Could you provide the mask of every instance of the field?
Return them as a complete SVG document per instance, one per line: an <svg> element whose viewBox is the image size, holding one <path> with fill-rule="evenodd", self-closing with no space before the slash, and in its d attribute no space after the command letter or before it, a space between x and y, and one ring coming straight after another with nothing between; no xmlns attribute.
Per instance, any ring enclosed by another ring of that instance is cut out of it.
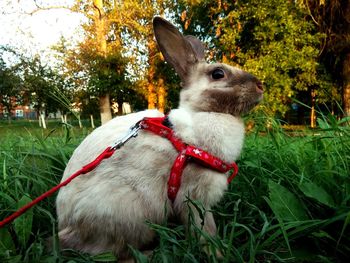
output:
<svg viewBox="0 0 350 263"><path fill-rule="evenodd" d="M158 242L152 256L149 260L137 250L132 250L138 262L210 262L350 262L350 233L348 225L350 221L350 130L344 121L338 121L331 116L319 119L319 128L315 130L305 130L297 134L286 133L278 122L264 117L254 119L255 126L248 133L244 149L238 164L240 169L238 175L231 184L224 198L213 210L218 227L218 237L210 237L192 223L188 229L180 225L156 225L148 223L158 234ZM50 122L48 131L43 132L35 123L13 122L11 127L5 122L0 124L0 219L2 220L18 207L38 196L59 182L65 166L73 150L90 130ZM103 254L92 257L73 251L62 252L58 249L54 201L55 197L50 197L22 216L10 225L0 230L0 262L112 262L116 259L110 254ZM214 257L214 253L206 253L199 241L200 236L207 241L207 251L221 251L223 258L219 259ZM188 200L203 216L206 212L196 200ZM45 247L51 236L52 251L47 251ZM195 234L187 235L188 230Z"/></svg>

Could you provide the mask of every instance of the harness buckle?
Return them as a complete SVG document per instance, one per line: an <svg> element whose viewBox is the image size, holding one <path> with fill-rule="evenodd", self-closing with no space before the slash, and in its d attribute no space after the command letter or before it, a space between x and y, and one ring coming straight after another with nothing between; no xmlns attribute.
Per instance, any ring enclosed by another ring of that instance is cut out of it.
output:
<svg viewBox="0 0 350 263"><path fill-rule="evenodd" d="M116 150L119 149L127 142L132 138L137 137L138 133L138 132L141 128L141 121L139 121L135 124L129 128L128 133L123 137L115 142L110 148Z"/></svg>

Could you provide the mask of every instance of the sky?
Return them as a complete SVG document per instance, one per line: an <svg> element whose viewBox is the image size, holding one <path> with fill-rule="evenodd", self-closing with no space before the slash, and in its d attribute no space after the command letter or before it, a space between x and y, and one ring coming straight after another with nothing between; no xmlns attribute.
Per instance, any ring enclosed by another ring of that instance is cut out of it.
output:
<svg viewBox="0 0 350 263"><path fill-rule="evenodd" d="M0 0L0 45L6 45L23 50L25 54L32 55L39 54L44 57L50 57L52 54L50 47L58 42L62 36L67 39L78 40L82 35L79 30L84 17L80 15L63 8L54 8L54 9L38 11L31 14L36 9L35 0ZM71 6L75 0L36 0L37 3L44 7Z"/></svg>

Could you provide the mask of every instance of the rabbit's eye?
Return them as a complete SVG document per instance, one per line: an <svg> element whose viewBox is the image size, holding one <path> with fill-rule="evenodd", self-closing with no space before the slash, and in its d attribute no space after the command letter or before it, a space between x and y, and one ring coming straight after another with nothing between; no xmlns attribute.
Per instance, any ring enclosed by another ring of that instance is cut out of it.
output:
<svg viewBox="0 0 350 263"><path fill-rule="evenodd" d="M215 80L217 80L225 77L225 73L223 69L219 68L215 69L214 69L211 74L212 78Z"/></svg>

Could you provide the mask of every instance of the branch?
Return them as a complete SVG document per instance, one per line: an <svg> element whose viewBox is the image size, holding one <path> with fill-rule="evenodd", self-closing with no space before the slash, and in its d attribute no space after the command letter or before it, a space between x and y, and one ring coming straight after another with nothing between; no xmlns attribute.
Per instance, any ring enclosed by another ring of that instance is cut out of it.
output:
<svg viewBox="0 0 350 263"><path fill-rule="evenodd" d="M305 1L310 17L311 17L311 18L318 27L319 25L319 24L314 17L315 16L313 16L308 3L308 0Z"/></svg>
<svg viewBox="0 0 350 263"><path fill-rule="evenodd" d="M323 41L323 44L321 49L318 55L319 58L323 53L326 47L328 42L327 39L328 38L327 35L326 35Z"/></svg>
<svg viewBox="0 0 350 263"><path fill-rule="evenodd" d="M22 12L22 14L30 15L34 15L34 14L39 12L42 11L46 11L56 9L63 9L68 10L72 12L79 12L74 10L70 7L64 6L63 5L53 6L44 7L39 5L37 1L38 0L33 0L34 4L35 4L36 8L30 12ZM20 0L18 0L19 3Z"/></svg>
<svg viewBox="0 0 350 263"><path fill-rule="evenodd" d="M97 8L97 10L99 14L99 18L101 19L102 18L102 14L100 8L100 6L99 8L95 2L94 0L93 2L93 6L96 10Z"/></svg>
<svg viewBox="0 0 350 263"><path fill-rule="evenodd" d="M34 15L36 13L40 11L46 11L54 9L65 9L71 11L72 11L71 9L63 6L53 6L51 7L45 7L44 9L44 7L36 9L32 10L34 11L28 12L24 12L24 14L30 15Z"/></svg>

